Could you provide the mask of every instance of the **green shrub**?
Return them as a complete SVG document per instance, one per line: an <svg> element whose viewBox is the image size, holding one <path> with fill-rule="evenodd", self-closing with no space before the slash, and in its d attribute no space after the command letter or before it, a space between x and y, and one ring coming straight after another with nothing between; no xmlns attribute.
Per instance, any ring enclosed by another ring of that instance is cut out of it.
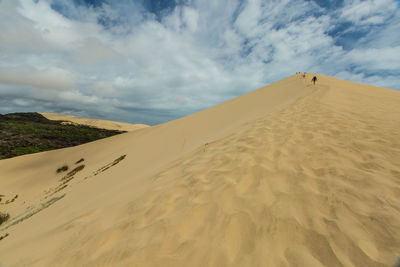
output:
<svg viewBox="0 0 400 267"><path fill-rule="evenodd" d="M84 161L84 158L82 158L75 163L76 164L78 164Z"/></svg>
<svg viewBox="0 0 400 267"><path fill-rule="evenodd" d="M116 159L112 162L102 167L93 173L95 176L102 172L106 171L108 169L113 166L117 164L121 161L126 157L126 153L125 155L123 155Z"/></svg>
<svg viewBox="0 0 400 267"><path fill-rule="evenodd" d="M20 113L12 114L0 115L0 159L9 158L22 155L66 147L70 147L122 133L123 131L101 129L82 125L65 125L60 121L52 121L47 119L41 115L36 113Z"/></svg>
<svg viewBox="0 0 400 267"><path fill-rule="evenodd" d="M63 166L57 169L56 172L59 173L67 171L69 167L67 165L63 165Z"/></svg>
<svg viewBox="0 0 400 267"><path fill-rule="evenodd" d="M84 169L85 165L79 165L79 166L75 168L69 172L61 179L62 181L67 180L69 181L71 177L71 180L73 176L78 172Z"/></svg>
<svg viewBox="0 0 400 267"><path fill-rule="evenodd" d="M10 217L8 213L1 213L0 211L0 225L8 220Z"/></svg>
<svg viewBox="0 0 400 267"><path fill-rule="evenodd" d="M63 195L55 197L51 199L45 203L42 203L40 207L34 210L22 217L18 218L19 217L14 218L14 220L10 222L7 226L0 230L5 230L12 226L17 224L31 217L44 209L45 209L56 202L57 201L61 199L66 195L64 193Z"/></svg>
<svg viewBox="0 0 400 267"><path fill-rule="evenodd" d="M39 147L35 146L29 146L25 147L18 147L12 150L11 152L17 156L28 154L40 152L42 150Z"/></svg>
<svg viewBox="0 0 400 267"><path fill-rule="evenodd" d="M81 165L75 168L66 175L71 176L72 176L76 174L78 172L84 169L85 165Z"/></svg>
<svg viewBox="0 0 400 267"><path fill-rule="evenodd" d="M395 263L394 267L400 267L400 256L397 260L396 265Z"/></svg>

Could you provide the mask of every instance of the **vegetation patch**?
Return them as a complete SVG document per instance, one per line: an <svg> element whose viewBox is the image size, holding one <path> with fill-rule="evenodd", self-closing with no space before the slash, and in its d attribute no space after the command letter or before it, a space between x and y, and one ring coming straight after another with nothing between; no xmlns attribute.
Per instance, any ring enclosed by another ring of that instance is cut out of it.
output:
<svg viewBox="0 0 400 267"><path fill-rule="evenodd" d="M75 177L73 176L86 167L83 164L76 167L60 179L60 184L53 188L51 188L47 191L45 193L46 195L44 199L48 199L47 198L52 196L58 192L64 189L68 186L68 182L69 182ZM68 168L69 167L65 165L57 170L58 173L60 169L63 168L62 172L63 171L66 171ZM84 159L82 158L76 163L84 161Z"/></svg>
<svg viewBox="0 0 400 267"><path fill-rule="evenodd" d="M44 199L46 199L52 196L60 191L64 189L68 186L67 182L64 182L62 183L55 188L50 190L50 192L48 192L48 196L47 194Z"/></svg>
<svg viewBox="0 0 400 267"><path fill-rule="evenodd" d="M395 263L394 267L400 267L400 256L397 260L396 265Z"/></svg>
<svg viewBox="0 0 400 267"><path fill-rule="evenodd" d="M69 166L68 168L68 165L63 165L63 166L58 168L56 171L58 173L64 172L68 170Z"/></svg>
<svg viewBox="0 0 400 267"><path fill-rule="evenodd" d="M0 236L0 240L4 239L5 238L10 234L6 233L5 235Z"/></svg>
<svg viewBox="0 0 400 267"><path fill-rule="evenodd" d="M36 153L41 151L41 148L37 146L33 145L29 145L31 146L22 147L18 147L11 150L11 153L16 156L18 156L28 154Z"/></svg>
<svg viewBox="0 0 400 267"><path fill-rule="evenodd" d="M55 197L44 203L38 208L34 209L30 212L24 216L20 217L22 216L17 217L8 224L7 226L0 230L5 230L12 226L17 224L29 218L43 210L47 208L56 202L61 199L66 195L64 193L63 195Z"/></svg>
<svg viewBox="0 0 400 267"><path fill-rule="evenodd" d="M0 212L0 225L7 221L10 217L11 216L7 213L4 213Z"/></svg>
<svg viewBox="0 0 400 267"><path fill-rule="evenodd" d="M67 180L67 181L71 180L74 175L80 171L84 169L85 165L79 165L79 166L75 168L66 174L61 180L63 181Z"/></svg>
<svg viewBox="0 0 400 267"><path fill-rule="evenodd" d="M64 184L60 186L59 186L54 193L56 193L64 189L68 186L68 184Z"/></svg>
<svg viewBox="0 0 400 267"><path fill-rule="evenodd" d="M18 198L18 194L16 194L13 198L6 201L5 204L8 204L13 202Z"/></svg>
<svg viewBox="0 0 400 267"><path fill-rule="evenodd" d="M76 164L78 164L84 161L84 158L82 158L75 163Z"/></svg>
<svg viewBox="0 0 400 267"><path fill-rule="evenodd" d="M0 159L3 159L33 153L74 146L104 138L125 132L126 131L109 130L86 126L85 125L65 124L60 121L49 120L38 113L14 113L4 115L0 114Z"/></svg>
<svg viewBox="0 0 400 267"><path fill-rule="evenodd" d="M127 156L125 155L123 155L121 156L115 160L113 162L111 166L113 166L117 164L121 161Z"/></svg>
<svg viewBox="0 0 400 267"><path fill-rule="evenodd" d="M106 171L108 169L113 166L117 164L121 161L127 156L125 155L124 155L120 156L120 157L116 159L112 162L102 167L93 173L95 176L102 172Z"/></svg>

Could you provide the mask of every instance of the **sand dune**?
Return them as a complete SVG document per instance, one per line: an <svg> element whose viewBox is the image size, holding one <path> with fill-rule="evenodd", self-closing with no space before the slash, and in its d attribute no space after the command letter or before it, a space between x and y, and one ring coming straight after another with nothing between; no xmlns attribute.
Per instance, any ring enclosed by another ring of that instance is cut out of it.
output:
<svg viewBox="0 0 400 267"><path fill-rule="evenodd" d="M39 113L50 120L61 120L69 122L76 124L86 125L99 128L111 130L132 131L144 128L149 126L142 124L132 124L120 122L105 120L86 118L69 115L53 113Z"/></svg>
<svg viewBox="0 0 400 267"><path fill-rule="evenodd" d="M75 147L24 156L0 161L0 194L4 196L0 204L1 211L10 213L11 219L0 227L0 236L9 234L0 241L0 263L6 266L393 266L400 255L400 92L344 81L320 75L316 86L295 75L288 78L204 111L170 122ZM65 163L70 167L68 171L57 174L56 169ZM76 173L66 174L77 167Z"/></svg>

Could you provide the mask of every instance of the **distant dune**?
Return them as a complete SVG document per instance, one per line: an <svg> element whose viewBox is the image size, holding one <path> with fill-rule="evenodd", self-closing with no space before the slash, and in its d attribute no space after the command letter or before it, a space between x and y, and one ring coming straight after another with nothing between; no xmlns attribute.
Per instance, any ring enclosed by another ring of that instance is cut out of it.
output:
<svg viewBox="0 0 400 267"><path fill-rule="evenodd" d="M0 263L6 266L306 266L394 266L400 254L400 92L336 79L320 75L315 86L310 83L311 74L304 79L296 75L211 108L171 122L69 148L18 157L0 161L0 210L11 217L0 226Z"/></svg>
<svg viewBox="0 0 400 267"><path fill-rule="evenodd" d="M148 127L148 125L142 124L132 124L120 122L105 120L87 118L79 117L71 115L58 114L54 113L39 113L50 120L59 120L68 121L72 123L90 126L105 129L111 130L128 131L132 131Z"/></svg>

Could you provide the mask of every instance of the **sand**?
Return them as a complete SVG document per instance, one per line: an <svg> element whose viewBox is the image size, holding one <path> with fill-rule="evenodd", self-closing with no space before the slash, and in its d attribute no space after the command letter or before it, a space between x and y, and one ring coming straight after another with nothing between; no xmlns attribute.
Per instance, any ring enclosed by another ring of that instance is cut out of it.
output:
<svg viewBox="0 0 400 267"><path fill-rule="evenodd" d="M0 161L0 194L4 195L0 209L11 214L10 222L0 226L0 236L8 234L0 243L0 263L6 266L393 266L400 255L400 92L336 79L320 75L316 87L310 84L310 76L305 80L295 75L222 104L177 120L100 140L75 147L29 155ZM69 178L63 173L57 174L56 169L66 163L72 169L83 164L85 168ZM4 204L7 199L15 198L16 193L18 197L12 203ZM83 157L84 162L74 163ZM24 218L20 223L15 218Z"/></svg>
<svg viewBox="0 0 400 267"><path fill-rule="evenodd" d="M142 124L132 124L121 122L112 121L80 117L71 115L60 114L54 113L39 113L43 116L50 120L61 120L67 123L83 125L105 129L111 130L128 131L132 131L148 127L148 125Z"/></svg>

